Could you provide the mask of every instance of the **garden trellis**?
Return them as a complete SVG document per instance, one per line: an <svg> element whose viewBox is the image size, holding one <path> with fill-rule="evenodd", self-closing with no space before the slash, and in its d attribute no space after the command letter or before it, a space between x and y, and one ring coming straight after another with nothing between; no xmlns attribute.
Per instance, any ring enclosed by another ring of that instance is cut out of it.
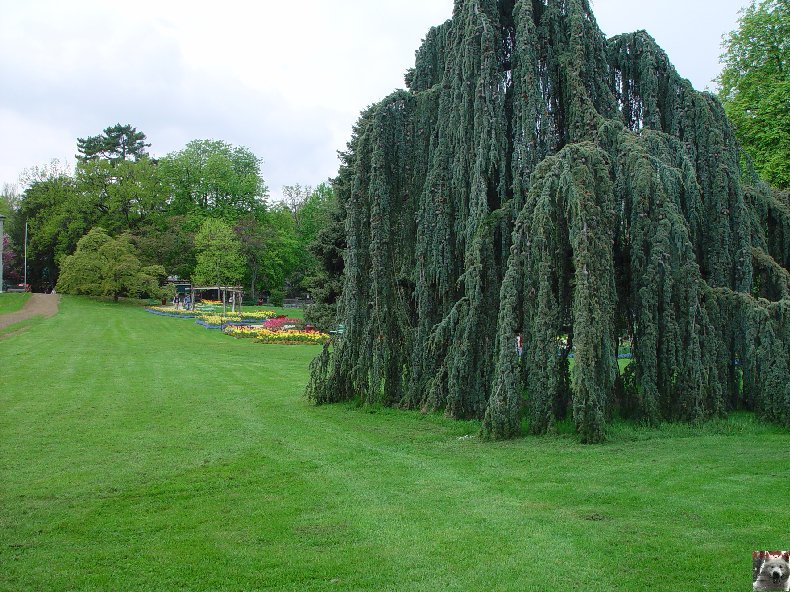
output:
<svg viewBox="0 0 790 592"><path fill-rule="evenodd" d="M519 435L524 414L533 433L551 432L557 420L571 414L583 442L601 441L607 420L616 412L653 424L663 420L699 420L739 408L754 408L762 418L790 426L788 275L790 228L789 198L755 179L741 180L738 146L719 101L679 76L660 47L644 30L605 39L586 0L456 0L452 19L429 31L406 78L407 87L362 112L335 183L346 214L345 284L338 314L346 332L314 362L307 394L316 404L358 398L364 403L443 411L451 417L482 419L485 436L502 439ZM617 370L618 341L623 335L632 339L634 360L623 375ZM523 356L513 346L521 335Z"/></svg>
<svg viewBox="0 0 790 592"><path fill-rule="evenodd" d="M198 299L202 299L204 294L208 292L212 292L216 294L217 301L221 302L223 314L226 310L227 304L230 303L231 307L231 312L236 312L241 310L244 291L241 286L210 286L206 287L192 287L192 293L197 305Z"/></svg>

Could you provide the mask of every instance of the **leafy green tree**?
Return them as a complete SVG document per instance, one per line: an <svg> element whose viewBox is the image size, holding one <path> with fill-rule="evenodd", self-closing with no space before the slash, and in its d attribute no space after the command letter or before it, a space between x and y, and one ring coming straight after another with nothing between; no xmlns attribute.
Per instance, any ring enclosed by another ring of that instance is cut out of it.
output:
<svg viewBox="0 0 790 592"><path fill-rule="evenodd" d="M95 211L80 198L73 177L60 175L35 181L24 191L13 228L13 236L15 244L21 244L24 239L24 221L27 220L29 229L28 252L28 277L32 279L32 283L43 282L45 274L49 282L57 279L57 267L61 259L75 250L78 242L90 229L96 220Z"/></svg>
<svg viewBox="0 0 790 592"><path fill-rule="evenodd" d="M114 163L130 159L136 160L148 156L147 149L151 145L145 142L146 136L143 132L137 131L135 127L128 124L123 125L119 123L104 129L102 134L77 139L78 151L77 159L81 161L104 160Z"/></svg>
<svg viewBox="0 0 790 592"><path fill-rule="evenodd" d="M96 210L93 215L94 223L114 233L135 229L151 216L162 213L165 207L167 196L161 185L155 162L149 158L146 149L150 144L145 143L146 135L129 125L118 124L105 129L102 135L78 139L79 154L75 177L77 189L86 205Z"/></svg>
<svg viewBox="0 0 790 592"><path fill-rule="evenodd" d="M303 231L307 246L316 263L310 269L304 283L312 298L312 303L304 313L307 321L323 330L330 330L336 327L337 304L342 292L344 263L343 254L346 247L345 222L345 212L338 200L332 187L326 183L318 186L305 205L303 219Z"/></svg>
<svg viewBox="0 0 790 592"><path fill-rule="evenodd" d="M20 266L20 258L18 255L16 247L11 242L8 234L4 233L0 237L0 241L2 241L2 276L0 280L13 284L21 283Z"/></svg>
<svg viewBox="0 0 790 592"><path fill-rule="evenodd" d="M112 233L135 230L151 218L163 215L167 208L165 191L160 182L155 163L144 156L136 160L122 160L115 162L97 159L80 162L76 169L76 189L85 206L91 209L94 223L103 227Z"/></svg>
<svg viewBox="0 0 790 592"><path fill-rule="evenodd" d="M5 183L0 191L0 214L4 215L8 217L12 216L19 206L21 200L21 196L17 185L13 184Z"/></svg>
<svg viewBox="0 0 790 592"><path fill-rule="evenodd" d="M266 224L269 237L267 248L263 253L260 261L263 286L269 293L269 299L274 304L280 304L283 299L288 288L298 284L301 280L301 273L302 249L296 233L294 220L290 211L284 204L278 204L269 211L266 216Z"/></svg>
<svg viewBox="0 0 790 592"><path fill-rule="evenodd" d="M738 29L731 32L725 37L721 59L724 67L719 78L721 98L728 116L734 126L740 144L753 161L754 167L763 179L774 186L784 189L790 188L790 79L787 61L790 54L790 3L786 0L763 0L758 2L754 1L741 12Z"/></svg>
<svg viewBox="0 0 790 592"><path fill-rule="evenodd" d="M322 183L311 190L299 207L297 229L301 242L307 246L315 241L319 233L330 224L336 204L336 198L332 186L328 183Z"/></svg>
<svg viewBox="0 0 790 592"><path fill-rule="evenodd" d="M192 283L210 286L237 285L244 277L245 264L240 242L229 225L219 218L206 218L195 237L195 248L197 253L195 270L192 275Z"/></svg>
<svg viewBox="0 0 790 592"><path fill-rule="evenodd" d="M331 210L335 200L333 189L327 183L323 183L314 189L308 186L295 185L283 187L284 198L281 207L289 212L293 221L292 227L287 231L293 233L293 238L299 243L298 260L286 281L293 287L310 290L316 277L320 272L320 262L309 246L315 241L319 232L330 222Z"/></svg>
<svg viewBox="0 0 790 592"><path fill-rule="evenodd" d="M158 169L162 180L171 199L171 213L175 215L198 214L203 217L209 216L222 218L231 224L239 218L250 215L260 218L265 213L268 191L260 172L261 160L246 148L232 146L224 142L215 140L193 140L182 150L168 155L159 161Z"/></svg>
<svg viewBox="0 0 790 592"><path fill-rule="evenodd" d="M127 233L115 238L110 237L104 229L96 227L78 241L76 252L63 259L59 278L57 284L57 290L64 293L97 296L111 296L117 302L120 296L138 297L145 296L158 298L163 294L159 284L165 273L163 266L142 266L130 237Z"/></svg>
<svg viewBox="0 0 790 592"><path fill-rule="evenodd" d="M293 218L296 231L300 230L303 207L306 202L313 193L312 187L308 186L302 186L299 184L283 186L283 203L291 214Z"/></svg>
<svg viewBox="0 0 790 592"><path fill-rule="evenodd" d="M3 280L12 283L19 283L23 274L22 265L22 257L19 256L17 247L12 240L11 235L17 223L17 214L20 198L16 185L4 184L0 194L0 215L5 216L4 227L4 233L0 238L3 243L2 255L3 259Z"/></svg>
<svg viewBox="0 0 790 592"><path fill-rule="evenodd" d="M29 277L36 282L41 281L45 270L55 278L57 265L64 256L73 253L80 238L96 225L105 228L112 234L134 231L163 217L166 207L165 196L161 191L154 165L147 157L136 161L120 161L114 164L104 160L91 160L78 163L75 176L58 171L41 170L32 175L32 180L19 201L18 212L11 227L15 244L22 244L25 219L29 224Z"/></svg>
<svg viewBox="0 0 790 592"><path fill-rule="evenodd" d="M246 279L250 288L250 298L256 302L261 285L261 280L267 253L276 237L276 231L270 224L264 223L253 217L246 217L237 221L234 231L240 242L242 254L246 262Z"/></svg>
<svg viewBox="0 0 790 592"><path fill-rule="evenodd" d="M140 254L141 259L151 264L161 264L169 274L183 278L189 278L195 266L195 252L194 243L195 233L189 229L190 223L185 216L169 216L160 220L150 221L134 232L133 239Z"/></svg>

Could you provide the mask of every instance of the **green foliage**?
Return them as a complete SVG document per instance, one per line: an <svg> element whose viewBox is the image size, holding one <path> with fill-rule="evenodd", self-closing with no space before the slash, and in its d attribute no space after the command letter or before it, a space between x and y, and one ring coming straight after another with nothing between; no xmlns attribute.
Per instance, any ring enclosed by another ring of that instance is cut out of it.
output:
<svg viewBox="0 0 790 592"><path fill-rule="evenodd" d="M346 248L338 318L347 331L316 360L307 395L318 404L358 398L364 405L439 410L454 418L482 418L485 437L508 438L520 434L524 414L531 433L551 432L569 416L583 442L602 442L609 422L620 413L654 425L666 420L698 421L737 409L754 409L771 422L790 415L790 404L777 378L789 364L785 319L789 225L786 194L741 185L737 139L718 99L695 90L679 76L655 41L643 31L606 40L596 25L587 0L514 1L457 0L452 20L429 32L406 79L410 90L397 92L362 113L334 184L342 211ZM627 380L618 376L617 351L621 338L632 340L635 358ZM768 367L754 361L757 356L772 359ZM779 300L767 305L752 294Z"/></svg>
<svg viewBox="0 0 790 592"><path fill-rule="evenodd" d="M280 304L285 295L283 287L286 281L299 267L302 250L298 240L293 218L289 209L282 205L277 205L267 212L266 223L266 230L268 239L265 250L261 253L260 266L263 286L277 300L276 304Z"/></svg>
<svg viewBox="0 0 790 592"><path fill-rule="evenodd" d="M192 140L182 150L168 155L159 161L158 169L161 178L172 198L171 213L178 215L195 214L220 218L229 223L244 215L260 216L265 210L265 201L268 191L260 173L261 160L247 148L231 146L225 142L214 140Z"/></svg>
<svg viewBox="0 0 790 592"><path fill-rule="evenodd" d="M719 94L729 118L734 125L739 142L752 161L756 170L765 181L784 190L790 188L790 96L790 79L787 61L790 50L790 3L786 0L754 0L742 11L737 30L731 32L724 38L721 60L724 66L719 81L721 88Z"/></svg>
<svg viewBox="0 0 790 592"><path fill-rule="evenodd" d="M212 286L232 286L241 281L244 273L244 261L241 251L241 244L233 232L232 228L220 219L206 218L195 237L195 248L197 252L196 264L192 277L193 283L197 285Z"/></svg>
<svg viewBox="0 0 790 592"><path fill-rule="evenodd" d="M159 222L166 207L166 198L157 179L155 163L144 156L136 160L119 160L115 162L94 158L79 162L74 177L62 172L39 175L26 189L21 199L13 230L15 238L21 245L24 234L24 220L29 222L29 276L43 285L45 271L55 278L57 268L63 257L74 252L78 240L94 227L99 226L114 234L137 232L142 228Z"/></svg>
<svg viewBox="0 0 790 592"><path fill-rule="evenodd" d="M136 231L140 226L153 221L166 209L166 198L160 186L156 164L144 155L135 160L120 160L116 162L101 159L92 159L78 163L76 174L76 197L88 211L93 222L106 228L111 232Z"/></svg>
<svg viewBox="0 0 790 592"><path fill-rule="evenodd" d="M18 208L21 197L19 194L17 186L12 184L4 184L2 189L0 192L0 215L3 215L7 217L11 216Z"/></svg>
<svg viewBox="0 0 790 592"><path fill-rule="evenodd" d="M146 148L151 144L145 143L146 135L128 124L124 125L118 124L108 127L100 135L77 139L78 151L77 159L84 162L96 160L104 160L109 162L116 163L130 159L137 160L147 156Z"/></svg>
<svg viewBox="0 0 790 592"><path fill-rule="evenodd" d="M29 275L37 289L47 288L56 278L61 260L75 251L78 240L94 227L100 226L113 236L129 232L143 262L163 265L170 275L188 279L196 265L195 235L206 218L218 218L234 229L242 245L246 268L240 275L235 270L233 276L249 285L252 298L262 289L282 290L286 282L298 284L315 262L306 245L320 223L320 204L311 199L305 206L305 237L301 236L293 224L282 220L281 212L269 217L266 212L266 187L260 175L260 159L244 148L237 148L220 141L192 141L183 149L158 161L147 157L143 134L128 126L114 126L106 129L103 135L80 140L81 157L73 174L54 161L51 165L30 169L24 174L27 188L21 198L12 193L0 205L15 212L6 224L14 244L21 244L24 233L24 220L29 222Z"/></svg>
<svg viewBox="0 0 790 592"><path fill-rule="evenodd" d="M134 241L143 260L149 262L155 262L165 267L169 274L183 278L189 278L195 266L194 232L190 230L191 222L186 216L166 216L143 225L134 233Z"/></svg>
<svg viewBox="0 0 790 592"><path fill-rule="evenodd" d="M311 190L305 200L299 208L299 222L298 227L301 242L306 245L310 245L316 241L320 232L329 225L334 210L336 206L336 200L332 186L327 183L321 183L315 189Z"/></svg>
<svg viewBox="0 0 790 592"><path fill-rule="evenodd" d="M60 276L57 283L57 290L61 293L97 296L112 296L117 302L120 296L140 297L145 296L159 298L163 293L159 285L165 274L164 268L160 266L142 266L129 235L124 234L116 238L110 237L104 229L96 227L79 240L75 253L65 257L62 262Z"/></svg>
<svg viewBox="0 0 790 592"><path fill-rule="evenodd" d="M270 225L264 225L252 217L247 217L237 220L234 231L240 242L241 250L247 265L247 276L250 288L249 296L253 301L257 300L257 294L264 263L267 255L267 251L270 247L274 233Z"/></svg>
<svg viewBox="0 0 790 592"><path fill-rule="evenodd" d="M326 184L322 184L317 187L304 206L302 240L312 257L303 284L309 291L313 301L306 311L306 316L313 325L327 331L336 327L337 303L342 292L344 263L343 256L346 245L345 238L345 211L338 199L332 186Z"/></svg>
<svg viewBox="0 0 790 592"><path fill-rule="evenodd" d="M14 235L21 243L24 239L24 221L27 220L29 227L28 258L29 277L38 279L42 284L55 280L57 265L67 255L73 253L80 238L92 228L96 219L95 212L80 199L74 179L63 174L54 177L37 181L27 188L23 196L14 228Z"/></svg>

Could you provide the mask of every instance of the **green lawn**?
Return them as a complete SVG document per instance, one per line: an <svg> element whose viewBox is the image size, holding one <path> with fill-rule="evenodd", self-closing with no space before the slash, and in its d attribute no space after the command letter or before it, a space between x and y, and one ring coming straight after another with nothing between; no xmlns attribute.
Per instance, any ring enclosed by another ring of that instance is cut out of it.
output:
<svg viewBox="0 0 790 592"><path fill-rule="evenodd" d="M55 591L447 590L461 591L709 591L749 589L752 549L786 548L790 469L790 436L777 428L758 426L746 415L696 428L672 425L652 432L618 424L605 446L581 446L569 435L486 444L473 437L479 424L389 410L362 412L348 405L312 407L302 399L307 364L318 348L260 345L230 338L187 322L150 315L135 307L63 297L60 314L0 342L0 591Z"/></svg>
<svg viewBox="0 0 790 592"><path fill-rule="evenodd" d="M24 304L30 296L30 293L12 293L4 292L0 294L0 314L4 314L17 311L22 308Z"/></svg>

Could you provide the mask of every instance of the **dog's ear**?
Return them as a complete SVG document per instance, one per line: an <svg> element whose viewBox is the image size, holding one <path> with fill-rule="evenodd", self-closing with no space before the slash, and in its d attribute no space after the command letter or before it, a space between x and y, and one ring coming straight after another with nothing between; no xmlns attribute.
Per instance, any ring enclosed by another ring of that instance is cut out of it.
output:
<svg viewBox="0 0 790 592"><path fill-rule="evenodd" d="M786 551L782 553L781 556L786 562L790 562L790 552Z"/></svg>

